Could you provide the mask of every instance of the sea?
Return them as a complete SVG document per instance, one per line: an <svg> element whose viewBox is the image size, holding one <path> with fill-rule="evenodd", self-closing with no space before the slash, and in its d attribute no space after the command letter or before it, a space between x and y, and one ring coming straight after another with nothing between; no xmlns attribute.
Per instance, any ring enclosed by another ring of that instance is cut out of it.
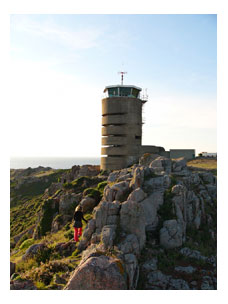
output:
<svg viewBox="0 0 228 304"><path fill-rule="evenodd" d="M50 167L54 169L69 169L73 167L71 166L78 165L100 165L100 157L11 157L10 160L10 168L13 169L25 169L29 167L34 168L41 166L46 167Z"/></svg>

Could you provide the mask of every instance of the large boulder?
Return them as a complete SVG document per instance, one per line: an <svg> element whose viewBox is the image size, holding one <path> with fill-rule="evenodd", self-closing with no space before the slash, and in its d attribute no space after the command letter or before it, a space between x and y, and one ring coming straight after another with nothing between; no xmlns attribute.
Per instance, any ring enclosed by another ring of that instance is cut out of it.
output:
<svg viewBox="0 0 228 304"><path fill-rule="evenodd" d="M168 220L163 222L163 227L160 231L160 245L166 249L170 249L182 246L183 240L183 233L182 226L181 224L177 222L178 221L174 219L172 220Z"/></svg>
<svg viewBox="0 0 228 304"><path fill-rule="evenodd" d="M160 156L161 155L155 154L145 153L139 160L139 164L142 166L149 166L150 163L154 160Z"/></svg>
<svg viewBox="0 0 228 304"><path fill-rule="evenodd" d="M186 159L183 157L176 159L172 161L172 171L175 172L179 172L186 169L187 163Z"/></svg>
<svg viewBox="0 0 228 304"><path fill-rule="evenodd" d="M144 181L144 167L142 166L138 166L140 167L136 167L133 171L133 177L130 183L130 187L133 189L136 189L142 186Z"/></svg>
<svg viewBox="0 0 228 304"><path fill-rule="evenodd" d="M106 225L102 228L101 237L101 242L103 243L104 247L105 250L113 247L113 243L116 236L116 225Z"/></svg>
<svg viewBox="0 0 228 304"><path fill-rule="evenodd" d="M122 205L120 211L120 225L121 229L127 233L136 235L138 239L140 247L140 249L142 249L145 243L146 238L145 231L146 220L145 217L144 210L141 204L134 201L128 200L130 201L125 201Z"/></svg>
<svg viewBox="0 0 228 304"><path fill-rule="evenodd" d="M154 172L154 173L159 174L165 174L163 173L170 174L171 172L172 164L171 159L161 156L160 156L154 160L149 164L149 168L152 168Z"/></svg>
<svg viewBox="0 0 228 304"><path fill-rule="evenodd" d="M127 168L120 170L111 172L108 177L107 181L110 182L125 181L131 178L132 176L132 175L129 169Z"/></svg>
<svg viewBox="0 0 228 304"><path fill-rule="evenodd" d="M140 252L140 248L138 239L135 234L129 234L117 245L119 250L124 254L128 254L132 253L137 256L139 256Z"/></svg>
<svg viewBox="0 0 228 304"><path fill-rule="evenodd" d="M174 278L170 275L163 274L160 270L154 270L154 271L148 273L147 279L148 281L146 285L147 289L169 290L188 290L190 289L188 284L185 280L181 279L178 279Z"/></svg>
<svg viewBox="0 0 228 304"><path fill-rule="evenodd" d="M199 175L201 179L202 179L205 184L214 184L216 183L216 179L214 175L210 172L200 172Z"/></svg>
<svg viewBox="0 0 228 304"><path fill-rule="evenodd" d="M68 223L70 223L72 220L72 215L62 214L58 214L54 219L52 222L51 232L54 233L56 233L58 231L64 226Z"/></svg>
<svg viewBox="0 0 228 304"><path fill-rule="evenodd" d="M103 199L108 202L111 202L115 200L122 201L127 198L124 197L129 194L130 189L129 188L129 183L125 181L122 181L120 182L110 186L109 183L104 189Z"/></svg>
<svg viewBox="0 0 228 304"><path fill-rule="evenodd" d="M77 206L79 203L82 197L82 195L81 193L77 194L71 193L65 193L61 195L59 199L59 213L61 213L65 214L69 212L73 213L72 212L72 206Z"/></svg>
<svg viewBox="0 0 228 304"><path fill-rule="evenodd" d="M172 199L175 209L175 213L177 217L178 221L178 223L182 225L183 239L184 237L183 241L185 241L186 227L187 215L187 199L186 201L187 194L187 190L185 186L178 184L174 186L173 185L171 193L175 196Z"/></svg>
<svg viewBox="0 0 228 304"><path fill-rule="evenodd" d="M100 233L102 229L102 227L108 224L115 224L115 223L117 220L117 216L119 216L120 204L120 202L118 201L114 201L110 202L102 201L94 210L94 216L96 223L96 232Z"/></svg>
<svg viewBox="0 0 228 304"><path fill-rule="evenodd" d="M126 290L127 286L125 272L124 267L121 260L109 256L102 255L98 256L90 256L78 266L64 289L68 290Z"/></svg>
<svg viewBox="0 0 228 304"><path fill-rule="evenodd" d="M187 191L186 200L187 204L186 205L186 224L189 226L193 226L197 229L199 229L202 219L203 218L205 217L205 213L204 202L203 198L197 196L194 192L194 191L189 190L191 191Z"/></svg>
<svg viewBox="0 0 228 304"><path fill-rule="evenodd" d="M124 259L126 270L126 271L128 278L128 289L133 290L135 290L137 286L139 275L139 268L137 259L135 255L133 254L126 254L124 255Z"/></svg>
<svg viewBox="0 0 228 304"><path fill-rule="evenodd" d="M18 280L14 280L10 282L10 290L37 290L37 288L31 280L24 280L22 281Z"/></svg>
<svg viewBox="0 0 228 304"><path fill-rule="evenodd" d="M127 200L131 200L134 201L139 202L145 199L147 195L141 188L136 188L135 190L131 192L127 199Z"/></svg>
<svg viewBox="0 0 228 304"><path fill-rule="evenodd" d="M163 192L157 191L155 192L154 192L147 198L142 201L141 202L142 208L143 206L146 222L145 221L146 226L146 230L154 230L156 227L158 223L158 220L157 211L159 208L163 203Z"/></svg>
<svg viewBox="0 0 228 304"><path fill-rule="evenodd" d="M151 193L157 190L162 191L163 191L169 187L171 183L171 179L170 179L169 175L162 175L164 176L154 177L153 177L145 181L143 187L146 189L144 190Z"/></svg>
<svg viewBox="0 0 228 304"><path fill-rule="evenodd" d="M22 257L23 260L27 259L27 258L35 255L40 251L44 250L46 246L45 245L44 243L37 243L39 244L34 244L29 247L26 251L24 255Z"/></svg>
<svg viewBox="0 0 228 304"><path fill-rule="evenodd" d="M88 196L86 196L81 200L80 204L84 213L88 212L88 211L93 209L96 205L97 204L96 200L92 197Z"/></svg>

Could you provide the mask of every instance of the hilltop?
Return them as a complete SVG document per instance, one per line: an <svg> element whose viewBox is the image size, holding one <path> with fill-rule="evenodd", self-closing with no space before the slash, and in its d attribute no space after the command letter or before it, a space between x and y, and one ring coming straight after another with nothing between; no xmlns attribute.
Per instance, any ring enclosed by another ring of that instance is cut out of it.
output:
<svg viewBox="0 0 228 304"><path fill-rule="evenodd" d="M216 168L203 168L193 161L186 163L185 159L171 160L157 155L147 154L136 164L129 168L111 172L101 172L98 166L74 166L68 170L57 170L42 167L16 170L11 170L11 289L217 289L216 276L217 187ZM84 216L89 222L83 226L83 234L77 244L72 240L73 236L72 220L74 209L79 203L83 208Z"/></svg>

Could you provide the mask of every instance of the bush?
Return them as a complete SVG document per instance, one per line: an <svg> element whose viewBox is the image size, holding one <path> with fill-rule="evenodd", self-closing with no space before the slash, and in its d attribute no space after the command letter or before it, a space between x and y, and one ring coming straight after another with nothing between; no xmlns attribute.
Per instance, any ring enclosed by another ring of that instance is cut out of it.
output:
<svg viewBox="0 0 228 304"><path fill-rule="evenodd" d="M19 247L23 242L29 238L29 236L26 232L20 239L17 243L16 246Z"/></svg>
<svg viewBox="0 0 228 304"><path fill-rule="evenodd" d="M26 249L32 245L33 245L35 240L32 238L26 240L20 245L19 249L21 249L19 250Z"/></svg>
<svg viewBox="0 0 228 304"><path fill-rule="evenodd" d="M64 233L64 237L65 237L70 240L71 239L74 237L74 234L72 230L71 229L69 230L68 231Z"/></svg>
<svg viewBox="0 0 228 304"><path fill-rule="evenodd" d="M52 199L48 199L43 202L42 207L43 214L39 225L41 235L45 235L46 233L47 232L51 230L51 227L54 214L56 214L57 211L58 213L58 205ZM52 205L55 204L54 206Z"/></svg>
<svg viewBox="0 0 228 304"><path fill-rule="evenodd" d="M40 265L42 263L46 263L44 262L49 261L52 251L52 249L47 247L41 250L38 250L35 256L35 258L36 262Z"/></svg>
<svg viewBox="0 0 228 304"><path fill-rule="evenodd" d="M162 221L171 220L169 219L174 219L176 218L173 207L172 198L174 195L170 192L172 191L166 190L164 194L164 202L160 207L158 210L158 214L161 218Z"/></svg>
<svg viewBox="0 0 228 304"><path fill-rule="evenodd" d="M101 196L100 190L99 192L97 189L93 188L88 188L84 190L83 195L84 196L88 196L94 198L96 201L97 202L100 200Z"/></svg>
<svg viewBox="0 0 228 304"><path fill-rule="evenodd" d="M97 190L101 192L102 196L103 194L103 193L105 186L109 183L106 181L102 181L104 182L100 182L97 186Z"/></svg>
<svg viewBox="0 0 228 304"><path fill-rule="evenodd" d="M16 264L16 271L17 273L24 272L33 268L38 267L38 264L36 260L34 259L36 258L30 258L23 261L23 260L17 263Z"/></svg>

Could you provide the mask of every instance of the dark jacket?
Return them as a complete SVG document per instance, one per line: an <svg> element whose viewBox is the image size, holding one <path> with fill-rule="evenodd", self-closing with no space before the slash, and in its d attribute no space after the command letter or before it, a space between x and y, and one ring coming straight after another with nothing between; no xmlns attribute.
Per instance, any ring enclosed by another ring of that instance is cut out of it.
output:
<svg viewBox="0 0 228 304"><path fill-rule="evenodd" d="M81 211L75 211L74 216L74 223L73 227L77 228L81 228L82 226L82 220L84 220L87 224L87 220L84 219L83 214Z"/></svg>

